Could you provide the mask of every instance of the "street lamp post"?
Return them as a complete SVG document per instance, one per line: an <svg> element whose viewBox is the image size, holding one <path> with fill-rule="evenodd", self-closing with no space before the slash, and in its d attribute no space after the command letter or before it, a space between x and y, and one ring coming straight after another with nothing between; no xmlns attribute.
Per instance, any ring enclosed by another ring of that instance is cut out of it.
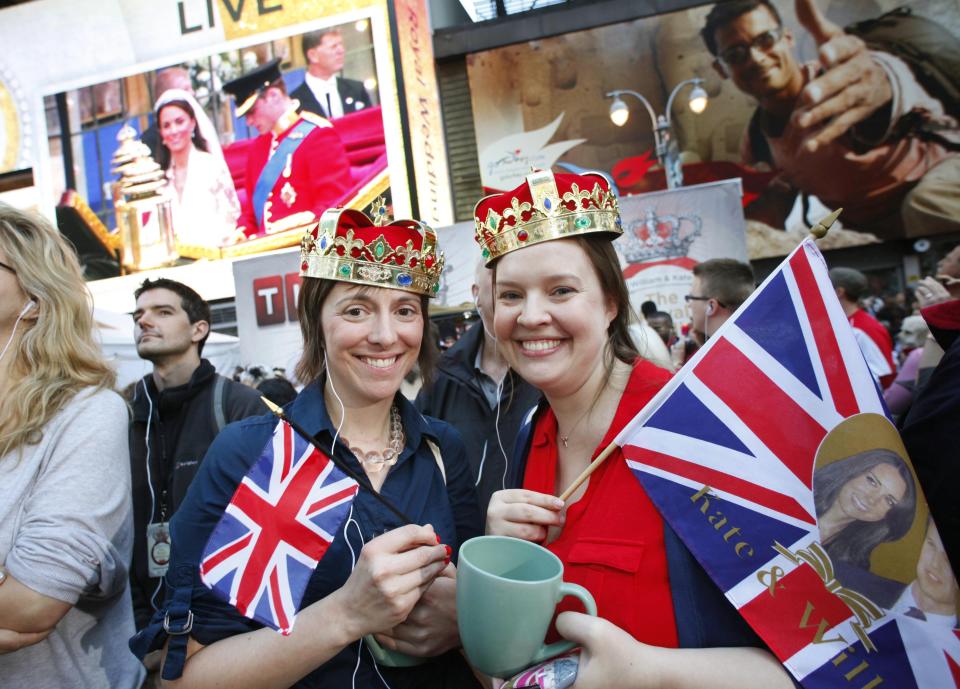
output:
<svg viewBox="0 0 960 689"><path fill-rule="evenodd" d="M665 115L657 115L649 101L640 93L630 90L615 90L607 93L606 97L615 99L610 107L610 118L615 125L623 126L629 118L629 107L620 96L627 95L635 97L645 106L651 119L655 140L655 150L658 161L664 170L668 188L682 187L683 181L678 149L672 135L672 106L675 98L681 89L688 85L693 85L688 102L689 108L698 115L705 109L708 99L707 93L702 87L703 79L696 77L681 82L674 87L668 99Z"/></svg>

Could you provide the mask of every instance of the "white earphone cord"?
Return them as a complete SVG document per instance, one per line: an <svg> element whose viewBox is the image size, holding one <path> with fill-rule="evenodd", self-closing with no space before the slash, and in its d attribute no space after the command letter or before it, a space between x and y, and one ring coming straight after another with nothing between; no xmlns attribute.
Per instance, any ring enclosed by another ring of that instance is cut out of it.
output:
<svg viewBox="0 0 960 689"><path fill-rule="evenodd" d="M496 389L496 398L497 396L495 419L495 433L498 445L504 459L504 467L501 479L501 488L505 489L506 476L508 472L509 464L509 459L503 444L499 426L502 396L504 383L509 371L499 380ZM473 300L480 319L481 326L484 331L494 342L494 359L498 354L498 347L499 341L495 334L489 331L483 319L481 307L476 296L474 296ZM475 482L475 487L479 485L482 478L486 457L486 442L477 474L477 478Z"/></svg>
<svg viewBox="0 0 960 689"><path fill-rule="evenodd" d="M146 384L145 379L141 379L141 385L148 402L148 415L145 433L146 458L145 463L147 481L150 497L150 511L148 519L148 525L153 523L154 515L156 507L156 497L152 482L152 475L150 463L151 452L150 437L150 430L152 421L153 407L153 403ZM162 587L163 578L162 575L159 579L150 599L150 604L154 611L158 609L156 599Z"/></svg>
<svg viewBox="0 0 960 689"><path fill-rule="evenodd" d="M331 455L335 450L335 446L345 419L345 405L336 390L327 359L327 354L324 350L324 361L327 378L330 384L331 390L340 407L341 415L330 449ZM363 534L359 524L353 517L353 505L352 505L343 529L344 538L351 555L351 574L356 567L357 557L349 538L348 529L352 523L360 537L361 544L365 543ZM357 655L356 662L351 679L351 688L356 689L356 677L364 647L364 641L362 637L357 642ZM391 689L379 670L377 662L373 658L373 666L376 673L387 689Z"/></svg>
<svg viewBox="0 0 960 689"><path fill-rule="evenodd" d="M14 339L18 325L30 309L34 306L35 302L31 299L27 303L22 309L16 320L10 335L2 350L0 353L0 360L1 362Z"/></svg>

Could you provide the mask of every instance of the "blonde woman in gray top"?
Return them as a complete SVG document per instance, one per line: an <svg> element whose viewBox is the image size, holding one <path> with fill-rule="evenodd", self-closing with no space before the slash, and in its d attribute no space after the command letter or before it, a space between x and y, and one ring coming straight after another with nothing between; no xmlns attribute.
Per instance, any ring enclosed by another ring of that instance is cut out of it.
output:
<svg viewBox="0 0 960 689"><path fill-rule="evenodd" d="M81 686L87 689L132 689L142 682L143 668L127 649L125 640L134 632L127 573L131 555L132 529L126 407L113 389L114 376L93 339L90 301L74 251L47 221L0 203L0 686L42 688Z"/></svg>

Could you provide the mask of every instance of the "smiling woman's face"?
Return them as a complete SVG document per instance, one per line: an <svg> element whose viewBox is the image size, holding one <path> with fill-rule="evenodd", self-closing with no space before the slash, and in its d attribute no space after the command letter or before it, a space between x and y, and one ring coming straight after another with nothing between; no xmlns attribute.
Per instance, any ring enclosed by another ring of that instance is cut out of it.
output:
<svg viewBox="0 0 960 689"><path fill-rule="evenodd" d="M843 514L852 519L865 522L877 522L885 518L888 512L904 498L907 488L906 482L894 466L886 463L881 463L846 481L837 496L837 504Z"/></svg>
<svg viewBox="0 0 960 689"><path fill-rule="evenodd" d="M580 389L588 378L602 366L609 326L617 314L613 300L605 295L595 269L586 252L575 240L566 239L544 242L509 253L500 259L496 269L494 325L499 344L512 367L528 382L545 392L548 397L568 395Z"/></svg>
<svg viewBox="0 0 960 689"><path fill-rule="evenodd" d="M191 145L193 132L197 124L192 116L177 105L169 105L161 109L158 119L162 143L173 153L182 151Z"/></svg>
<svg viewBox="0 0 960 689"><path fill-rule="evenodd" d="M362 406L394 397L403 379L417 361L422 341L425 315L418 295L395 289L361 286L340 282L329 292L321 310L321 321L329 376L338 394L348 406Z"/></svg>

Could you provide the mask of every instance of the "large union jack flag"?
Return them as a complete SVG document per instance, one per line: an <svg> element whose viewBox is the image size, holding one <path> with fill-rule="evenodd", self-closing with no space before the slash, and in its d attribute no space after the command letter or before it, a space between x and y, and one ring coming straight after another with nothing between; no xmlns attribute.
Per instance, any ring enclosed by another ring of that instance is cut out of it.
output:
<svg viewBox="0 0 960 689"><path fill-rule="evenodd" d="M792 674L808 689L872 689L879 687L943 689L960 685L960 648L955 619L944 628L882 607L861 591L842 585L820 538L813 492L814 459L829 433L855 415L888 425L886 408L831 285L823 258L810 239L802 243L617 438L631 469L657 507L730 600Z"/></svg>
<svg viewBox="0 0 960 689"><path fill-rule="evenodd" d="M201 580L217 595L234 606L245 616L287 634L291 630L307 584L316 566L327 550L344 520L358 489L358 484L341 472L330 459L293 431L288 423L280 421L258 459L240 483L208 541L200 565Z"/></svg>

